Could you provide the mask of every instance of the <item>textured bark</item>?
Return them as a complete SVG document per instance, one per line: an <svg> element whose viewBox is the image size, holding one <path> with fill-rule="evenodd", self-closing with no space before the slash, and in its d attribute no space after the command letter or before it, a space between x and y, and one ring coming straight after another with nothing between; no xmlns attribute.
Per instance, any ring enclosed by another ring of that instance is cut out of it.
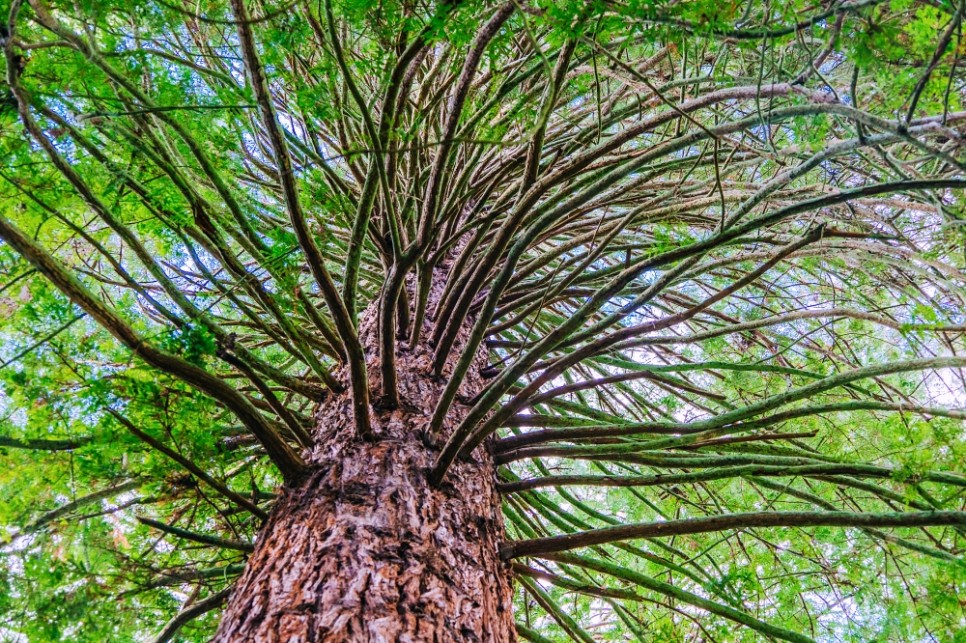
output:
<svg viewBox="0 0 966 643"><path fill-rule="evenodd" d="M516 641L511 608L510 566L500 560L498 546L504 534L492 458L480 448L473 461L456 464L442 488L433 489L426 475L439 449L429 445L423 431L444 384L429 377L432 353L426 344L398 350L400 408L372 413L372 425L379 439L370 443L359 439L352 424L351 398L347 393L329 400L318 410L314 449L304 455L312 470L309 476L296 486L285 489L263 531L221 621L215 641ZM359 329L366 346L375 346L375 313L370 308L363 316ZM472 397L482 384L475 368L461 392ZM378 391L378 366L374 348L368 355L372 389ZM457 404L444 430L448 431L462 418L463 408ZM439 275L432 293L439 294Z"/></svg>

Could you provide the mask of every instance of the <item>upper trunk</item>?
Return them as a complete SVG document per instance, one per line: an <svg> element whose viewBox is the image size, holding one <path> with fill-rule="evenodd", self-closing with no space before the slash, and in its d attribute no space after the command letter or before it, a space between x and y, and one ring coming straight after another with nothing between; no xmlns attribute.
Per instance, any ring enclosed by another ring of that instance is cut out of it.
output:
<svg viewBox="0 0 966 643"><path fill-rule="evenodd" d="M430 487L427 474L439 449L429 446L423 432L444 384L429 377L433 352L424 344L398 352L400 408L372 414L377 439L371 443L359 439L353 426L350 395L333 396L318 411L314 450L306 455L312 471L300 484L283 490L223 616L215 641L514 641L516 637L512 615L510 570L497 554L503 526L492 458L480 448L474 461L455 464L441 488ZM373 310L364 313L359 334L370 347L370 375L377 377L375 339L372 329ZM483 387L474 368L462 392L472 397ZM444 435L460 420L464 410L457 405L444 427ZM437 278L432 291L440 292Z"/></svg>

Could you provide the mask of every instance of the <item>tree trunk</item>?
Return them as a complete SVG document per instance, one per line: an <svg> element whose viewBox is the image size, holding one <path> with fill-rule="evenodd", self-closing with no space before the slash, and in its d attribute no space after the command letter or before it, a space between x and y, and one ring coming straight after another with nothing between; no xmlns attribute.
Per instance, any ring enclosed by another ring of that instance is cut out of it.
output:
<svg viewBox="0 0 966 643"><path fill-rule="evenodd" d="M353 431L350 395L332 396L317 412L316 446L306 457L313 470L299 485L284 489L226 608L214 641L473 641L500 642L517 640L512 615L510 569L497 555L504 532L492 458L480 448L473 461L457 463L439 489L430 486L426 475L439 449L428 445L423 431L444 384L429 377L432 352L424 343L411 349L404 346L398 351L400 409L373 412L373 426L379 438L371 443L360 440ZM369 309L360 321L360 335L366 346L375 347L375 312ZM475 367L460 393L473 396L483 387ZM464 409L457 403L443 431L444 437L461 418ZM375 349L368 350L370 378L378 379L378 363ZM432 293L438 297L441 278L436 274ZM380 382L370 382L375 393Z"/></svg>

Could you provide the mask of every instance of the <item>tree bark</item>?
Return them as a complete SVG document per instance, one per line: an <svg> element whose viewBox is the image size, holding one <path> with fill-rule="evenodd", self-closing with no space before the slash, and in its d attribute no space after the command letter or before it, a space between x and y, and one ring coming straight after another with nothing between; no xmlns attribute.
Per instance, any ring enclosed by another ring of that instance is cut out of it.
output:
<svg viewBox="0 0 966 643"><path fill-rule="evenodd" d="M427 344L397 350L400 407L371 413L376 440L359 440L353 425L350 393L334 396L318 409L314 449L304 455L312 471L303 481L284 490L258 540L256 547L223 615L215 641L440 641L515 642L510 567L498 557L504 533L493 460L487 451L478 448L472 461L455 464L441 488L430 487L427 475L439 449L423 433L445 383L430 377L432 352ZM376 347L374 308L370 306L360 323L360 335L367 347ZM376 348L367 351L372 389L379 390ZM483 388L476 368L460 392L471 397ZM443 432L451 430L466 411L456 404ZM441 273L434 278L433 294L439 296Z"/></svg>

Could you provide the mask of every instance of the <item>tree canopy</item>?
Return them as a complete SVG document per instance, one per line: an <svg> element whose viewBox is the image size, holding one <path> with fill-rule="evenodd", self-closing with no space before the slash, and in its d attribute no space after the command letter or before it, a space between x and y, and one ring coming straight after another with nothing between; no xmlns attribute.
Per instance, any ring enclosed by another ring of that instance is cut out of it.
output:
<svg viewBox="0 0 966 643"><path fill-rule="evenodd" d="M486 443L498 462L519 633L530 641L651 640L961 640L966 629L966 210L963 1L512 0L508 2L384 0L12 0L3 13L0 141L0 640L206 640L282 483L300 478L315 412L333 393L349 392L356 429L367 437L371 411L400 405L395 360L432 320L433 373L449 382L424 431L439 452L430 479L444 485L450 464ZM458 389L482 346L489 354L484 393L467 400ZM439 430L454 404L469 410L455 432ZM433 271L447 271L442 297L429 296Z"/></svg>

